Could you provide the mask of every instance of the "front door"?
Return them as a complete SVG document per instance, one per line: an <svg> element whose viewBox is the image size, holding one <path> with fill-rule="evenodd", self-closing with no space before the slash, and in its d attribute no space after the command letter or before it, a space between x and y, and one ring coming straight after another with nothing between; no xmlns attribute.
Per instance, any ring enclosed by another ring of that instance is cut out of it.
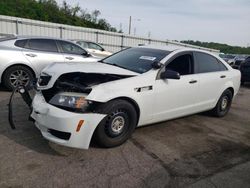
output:
<svg viewBox="0 0 250 188"><path fill-rule="evenodd" d="M197 111L197 104L199 96L199 83L198 76L194 72L194 64L193 57L192 53L185 53L176 56L172 61L166 63L165 69L173 70L180 74L180 79L163 79L157 78L154 88L155 95L154 116L154 122L162 121L182 116L194 113Z"/></svg>

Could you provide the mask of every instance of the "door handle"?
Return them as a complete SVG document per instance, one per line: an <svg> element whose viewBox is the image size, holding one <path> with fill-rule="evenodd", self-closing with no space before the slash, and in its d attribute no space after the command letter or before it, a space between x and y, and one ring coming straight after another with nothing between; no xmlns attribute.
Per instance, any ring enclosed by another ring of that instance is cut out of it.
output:
<svg viewBox="0 0 250 188"><path fill-rule="evenodd" d="M197 83L197 80L192 80L188 82L191 84Z"/></svg>
<svg viewBox="0 0 250 188"><path fill-rule="evenodd" d="M69 60L73 60L75 58L71 57L64 57Z"/></svg>
<svg viewBox="0 0 250 188"><path fill-rule="evenodd" d="M26 56L32 57L36 57L38 55L34 54L30 53L31 54L26 54Z"/></svg>
<svg viewBox="0 0 250 188"><path fill-rule="evenodd" d="M220 78L226 78L226 75L221 75Z"/></svg>

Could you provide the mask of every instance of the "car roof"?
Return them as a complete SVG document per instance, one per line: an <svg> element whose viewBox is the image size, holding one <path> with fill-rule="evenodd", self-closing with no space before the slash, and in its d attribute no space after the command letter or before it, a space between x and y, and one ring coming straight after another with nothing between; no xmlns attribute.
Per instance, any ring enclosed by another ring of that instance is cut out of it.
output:
<svg viewBox="0 0 250 188"><path fill-rule="evenodd" d="M83 42L92 43L99 44L93 41L80 39L70 39L70 41L79 41Z"/></svg>
<svg viewBox="0 0 250 188"><path fill-rule="evenodd" d="M212 50L211 51L200 49L187 47L183 46L169 45L144 45L142 46L138 46L138 48L149 48L162 50L171 51L169 52L178 51L193 51L202 52L206 53L211 54Z"/></svg>
<svg viewBox="0 0 250 188"><path fill-rule="evenodd" d="M65 39L58 38L54 37L40 36L35 36L21 35L13 35L6 38L11 40L12 39L47 39L56 40L60 40L65 41L72 42L72 41Z"/></svg>

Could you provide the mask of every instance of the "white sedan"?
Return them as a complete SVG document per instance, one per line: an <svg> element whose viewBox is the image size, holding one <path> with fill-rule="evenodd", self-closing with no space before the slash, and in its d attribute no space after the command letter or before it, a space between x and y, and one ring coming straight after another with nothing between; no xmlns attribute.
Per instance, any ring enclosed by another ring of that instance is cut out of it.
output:
<svg viewBox="0 0 250 188"><path fill-rule="evenodd" d="M163 121L205 111L209 111L217 117L222 117L226 115L230 108L233 99L240 87L240 72L231 68L226 62L217 56L205 51L200 50L183 48L157 47L146 46L126 49L95 63L59 63L53 64L44 69L37 84L38 91L33 100L31 117L35 120L36 125L46 139L59 144L71 147L87 149L93 136L102 147L112 147L117 146L125 142L131 135L136 127Z"/></svg>

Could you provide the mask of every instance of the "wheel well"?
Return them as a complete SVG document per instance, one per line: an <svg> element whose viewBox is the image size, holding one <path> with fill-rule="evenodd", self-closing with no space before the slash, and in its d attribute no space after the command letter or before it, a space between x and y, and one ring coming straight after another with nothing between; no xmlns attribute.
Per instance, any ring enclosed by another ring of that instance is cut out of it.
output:
<svg viewBox="0 0 250 188"><path fill-rule="evenodd" d="M136 111L138 119L137 117L137 125L140 117L140 109L137 103L132 99L128 97L119 97L111 100L121 99L126 101L132 104Z"/></svg>
<svg viewBox="0 0 250 188"><path fill-rule="evenodd" d="M234 95L234 89L232 87L228 87L230 88L226 88L231 91L233 97Z"/></svg>
<svg viewBox="0 0 250 188"><path fill-rule="evenodd" d="M3 81L3 77L7 70L12 67L17 66L22 66L28 68L32 73L35 79L36 77L36 75L33 69L30 67L26 65L22 64L16 64L12 65L6 68L3 73L1 77L1 83Z"/></svg>

